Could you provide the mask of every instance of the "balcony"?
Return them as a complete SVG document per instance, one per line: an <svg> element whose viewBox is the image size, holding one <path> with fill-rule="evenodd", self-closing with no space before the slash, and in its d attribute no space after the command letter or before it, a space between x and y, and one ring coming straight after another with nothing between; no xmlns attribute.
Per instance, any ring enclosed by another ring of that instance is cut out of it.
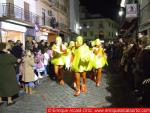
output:
<svg viewBox="0 0 150 113"><path fill-rule="evenodd" d="M3 3L2 6L2 11L0 11L0 14L3 14L0 16L0 20L9 21L16 23L21 23L25 25L26 26L34 26L34 24L39 22L39 17L31 12L27 10L25 10L22 8L10 3Z"/></svg>
<svg viewBox="0 0 150 113"><path fill-rule="evenodd" d="M45 29L56 32L59 32L58 27L58 23L54 17L44 16L46 17L42 16L44 17L40 17L41 22L40 25L41 28Z"/></svg>
<svg viewBox="0 0 150 113"><path fill-rule="evenodd" d="M68 32L69 29L68 26L62 23L58 23L58 28L59 30L64 32Z"/></svg>
<svg viewBox="0 0 150 113"><path fill-rule="evenodd" d="M67 6L62 5L58 2L55 0L48 0L49 3L47 4L50 4L51 7L57 10L65 15L67 14ZM45 1L46 3L46 0Z"/></svg>

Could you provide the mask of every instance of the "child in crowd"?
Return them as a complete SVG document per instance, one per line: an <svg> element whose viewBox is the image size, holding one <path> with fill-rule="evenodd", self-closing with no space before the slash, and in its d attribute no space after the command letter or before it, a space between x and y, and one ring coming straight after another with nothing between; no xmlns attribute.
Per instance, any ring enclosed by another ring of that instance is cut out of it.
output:
<svg viewBox="0 0 150 113"><path fill-rule="evenodd" d="M40 78L44 78L40 75L45 71L44 62L44 56L41 52L41 50L40 50L36 53L35 60L36 65L35 63L36 70L38 74L39 79Z"/></svg>
<svg viewBox="0 0 150 113"><path fill-rule="evenodd" d="M23 58L23 65L24 69L22 78L22 82L23 80L25 84L25 92L28 94L32 94L32 87L34 87L34 83L33 83L35 80L35 75L33 67L35 63L34 64L34 59L32 54L30 50L26 50L25 52L25 56Z"/></svg>
<svg viewBox="0 0 150 113"><path fill-rule="evenodd" d="M48 52L49 52L47 48L46 47L44 54L44 64L45 70L44 71L44 75L47 76L48 72L47 74L48 68L48 67L50 56Z"/></svg>

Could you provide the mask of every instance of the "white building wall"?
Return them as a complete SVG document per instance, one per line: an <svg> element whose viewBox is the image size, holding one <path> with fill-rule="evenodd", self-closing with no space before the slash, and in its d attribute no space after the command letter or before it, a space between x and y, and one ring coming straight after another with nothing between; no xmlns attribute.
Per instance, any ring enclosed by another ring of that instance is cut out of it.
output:
<svg viewBox="0 0 150 113"><path fill-rule="evenodd" d="M30 12L36 13L36 0L14 0L14 3L15 5L24 9L24 2L30 3L29 4L29 8Z"/></svg>
<svg viewBox="0 0 150 113"><path fill-rule="evenodd" d="M111 39L115 38L115 35L117 31L117 27L116 29L117 24L113 21L109 19L88 19L86 20L87 19L81 21L82 25L82 34L83 36L83 32L87 32L87 36L85 36L86 40L92 40L99 37L99 33L101 32L104 33L104 37L102 38L107 39ZM88 24L86 25L89 26L88 28L83 26L84 23ZM103 28L99 27L100 22L102 25L103 23ZM89 32L93 31L93 36L91 36L91 33ZM90 24L92 21L93 25L91 26ZM110 31L110 36L109 34ZM113 37L112 35L113 32Z"/></svg>
<svg viewBox="0 0 150 113"><path fill-rule="evenodd" d="M71 31L77 34L79 34L80 30L79 32L79 25L80 27L79 20L79 0L70 0L70 10L69 8L70 12L70 27Z"/></svg>
<svg viewBox="0 0 150 113"><path fill-rule="evenodd" d="M18 6L19 7L24 8L24 0L14 0L14 5Z"/></svg>
<svg viewBox="0 0 150 113"><path fill-rule="evenodd" d="M40 19L39 20L39 24L42 25L42 9L45 9L45 15L47 18L48 14L49 13L47 13L50 8L47 6L49 5L47 5L42 2L40 1L42 0L38 0L36 3L36 7L37 15L39 15Z"/></svg>

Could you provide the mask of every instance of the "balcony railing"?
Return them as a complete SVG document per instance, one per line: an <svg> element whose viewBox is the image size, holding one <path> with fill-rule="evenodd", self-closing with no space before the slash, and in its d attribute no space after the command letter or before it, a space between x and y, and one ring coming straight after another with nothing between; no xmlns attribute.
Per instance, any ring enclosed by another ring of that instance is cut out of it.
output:
<svg viewBox="0 0 150 113"><path fill-rule="evenodd" d="M67 13L67 6L62 5L58 2L55 0L48 0L52 5L53 6L57 7L57 8L61 10L59 11L64 11L62 12Z"/></svg>
<svg viewBox="0 0 150 113"><path fill-rule="evenodd" d="M58 23L58 28L61 30L65 31L69 30L67 25L66 25L62 23Z"/></svg>
<svg viewBox="0 0 150 113"><path fill-rule="evenodd" d="M41 26L46 26L50 27L54 29L57 29L58 27L58 23L54 17L46 16L44 17L40 17L41 23L40 22Z"/></svg>
<svg viewBox="0 0 150 113"><path fill-rule="evenodd" d="M11 3L3 3L2 6L2 10L1 14L2 12L2 17L8 18L11 19L18 20L24 22L32 23L33 24L39 22L39 18L38 15L36 15L29 11L15 5Z"/></svg>

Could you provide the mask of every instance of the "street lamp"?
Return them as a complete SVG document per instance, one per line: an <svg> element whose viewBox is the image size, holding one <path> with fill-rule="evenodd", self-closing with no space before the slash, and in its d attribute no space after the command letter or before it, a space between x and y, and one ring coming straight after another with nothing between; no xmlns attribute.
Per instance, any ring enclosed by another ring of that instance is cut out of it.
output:
<svg viewBox="0 0 150 113"><path fill-rule="evenodd" d="M82 26L80 26L79 28L81 31L82 27Z"/></svg>
<svg viewBox="0 0 150 113"><path fill-rule="evenodd" d="M118 36L118 32L116 32L116 36Z"/></svg>
<svg viewBox="0 0 150 113"><path fill-rule="evenodd" d="M89 25L85 27L88 29L91 27Z"/></svg>
<svg viewBox="0 0 150 113"><path fill-rule="evenodd" d="M124 13L123 8L121 8L118 14L119 14L120 17L122 17Z"/></svg>

